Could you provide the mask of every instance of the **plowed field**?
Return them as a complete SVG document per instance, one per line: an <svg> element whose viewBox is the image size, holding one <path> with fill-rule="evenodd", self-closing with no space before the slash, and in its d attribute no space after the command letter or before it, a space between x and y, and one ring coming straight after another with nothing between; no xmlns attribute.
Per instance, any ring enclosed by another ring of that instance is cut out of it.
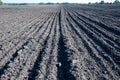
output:
<svg viewBox="0 0 120 80"><path fill-rule="evenodd" d="M120 6L114 5L102 5L104 6L96 5L56 5L50 6L44 5L42 6L0 6L0 80L120 80Z"/></svg>

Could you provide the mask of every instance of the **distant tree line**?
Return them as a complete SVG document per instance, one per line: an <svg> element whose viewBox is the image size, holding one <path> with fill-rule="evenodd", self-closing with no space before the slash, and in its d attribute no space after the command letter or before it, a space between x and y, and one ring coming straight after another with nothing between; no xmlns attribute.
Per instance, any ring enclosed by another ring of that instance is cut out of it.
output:
<svg viewBox="0 0 120 80"><path fill-rule="evenodd" d="M58 5L65 4L72 4L67 2L59 3L53 3L49 2L47 3L39 3L39 5L55 5L58 4L56 5L60 4Z"/></svg>
<svg viewBox="0 0 120 80"><path fill-rule="evenodd" d="M94 3L96 4L120 4L120 1L119 0L115 0L113 3L112 2L108 3L110 2L104 2L106 1L102 0L99 2ZM91 4L90 2L89 4Z"/></svg>
<svg viewBox="0 0 120 80"><path fill-rule="evenodd" d="M119 0L115 0L114 3L115 4L120 4L120 1Z"/></svg>
<svg viewBox="0 0 120 80"><path fill-rule="evenodd" d="M4 3L0 0L0 5L2 5Z"/></svg>
<svg viewBox="0 0 120 80"><path fill-rule="evenodd" d="M6 5L65 5L69 4L73 4L75 3L70 3L66 2L62 3L53 3L49 2L47 3L3 3Z"/></svg>
<svg viewBox="0 0 120 80"><path fill-rule="evenodd" d="M29 5L28 3L4 3L5 5ZM31 4L30 5L31 5Z"/></svg>

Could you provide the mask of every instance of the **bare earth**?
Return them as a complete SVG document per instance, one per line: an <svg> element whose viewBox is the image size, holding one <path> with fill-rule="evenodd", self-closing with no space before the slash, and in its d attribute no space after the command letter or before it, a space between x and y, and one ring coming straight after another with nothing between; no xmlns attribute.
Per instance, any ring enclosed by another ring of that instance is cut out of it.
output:
<svg viewBox="0 0 120 80"><path fill-rule="evenodd" d="M50 6L44 5L42 6L0 6L0 80L120 80L120 6L110 5L102 5L104 6L96 5L56 5Z"/></svg>

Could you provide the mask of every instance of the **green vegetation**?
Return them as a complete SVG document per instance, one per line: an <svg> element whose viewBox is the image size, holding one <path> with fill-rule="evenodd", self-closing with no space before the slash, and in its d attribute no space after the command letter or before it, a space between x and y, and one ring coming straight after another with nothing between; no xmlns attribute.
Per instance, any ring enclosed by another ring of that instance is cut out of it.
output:
<svg viewBox="0 0 120 80"><path fill-rule="evenodd" d="M4 3L0 0L0 5L2 5Z"/></svg>
<svg viewBox="0 0 120 80"><path fill-rule="evenodd" d="M114 3L115 4L120 4L120 1L119 0L115 0Z"/></svg>
<svg viewBox="0 0 120 80"><path fill-rule="evenodd" d="M104 0L101 0L101 2L97 2L94 4L120 4L120 1L119 0L115 0L113 3L109 2L111 3L107 2L104 2Z"/></svg>
<svg viewBox="0 0 120 80"><path fill-rule="evenodd" d="M99 3L101 4L105 4L104 0L103 0Z"/></svg>

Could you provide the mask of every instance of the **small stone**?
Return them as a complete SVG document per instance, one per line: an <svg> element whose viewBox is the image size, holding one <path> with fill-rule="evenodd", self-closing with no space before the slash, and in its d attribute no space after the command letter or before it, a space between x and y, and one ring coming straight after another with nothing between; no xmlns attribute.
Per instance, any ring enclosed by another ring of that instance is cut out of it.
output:
<svg viewBox="0 0 120 80"><path fill-rule="evenodd" d="M18 54L21 54L23 50L22 49L18 51Z"/></svg>
<svg viewBox="0 0 120 80"><path fill-rule="evenodd" d="M103 74L107 74L107 71L102 71Z"/></svg>
<svg viewBox="0 0 120 80"><path fill-rule="evenodd" d="M28 46L24 46L24 49L28 49Z"/></svg>
<svg viewBox="0 0 120 80"><path fill-rule="evenodd" d="M57 67L61 67L63 65L61 63L57 63L56 65Z"/></svg>
<svg viewBox="0 0 120 80"><path fill-rule="evenodd" d="M77 63L79 63L79 60L72 60L72 64L75 65Z"/></svg>

